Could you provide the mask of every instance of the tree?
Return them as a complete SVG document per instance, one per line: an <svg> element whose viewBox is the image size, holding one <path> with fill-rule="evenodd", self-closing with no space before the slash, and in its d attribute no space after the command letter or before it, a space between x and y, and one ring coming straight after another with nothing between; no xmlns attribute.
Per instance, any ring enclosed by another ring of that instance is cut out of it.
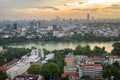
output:
<svg viewBox="0 0 120 80"><path fill-rule="evenodd" d="M77 55L77 54L82 55L83 55L83 49L80 45L76 47L73 53Z"/></svg>
<svg viewBox="0 0 120 80"><path fill-rule="evenodd" d="M55 75L56 77L59 73L59 68L57 64L50 62L45 64L41 67L40 74L42 75L48 80L50 78L51 80L51 78L55 79ZM49 76L49 77L48 78L48 76Z"/></svg>
<svg viewBox="0 0 120 80"><path fill-rule="evenodd" d="M120 56L120 42L117 42L112 45L113 47L112 53L113 55L117 55Z"/></svg>
<svg viewBox="0 0 120 80"><path fill-rule="evenodd" d="M72 51L74 50L68 48L64 49L64 53L67 54L70 52L74 52Z"/></svg>
<svg viewBox="0 0 120 80"><path fill-rule="evenodd" d="M113 65L120 69L120 63L119 65L118 61L116 61L111 65Z"/></svg>
<svg viewBox="0 0 120 80"><path fill-rule="evenodd" d="M35 64L31 65L29 69L26 71L30 74L40 74L41 65L39 64Z"/></svg>
<svg viewBox="0 0 120 80"><path fill-rule="evenodd" d="M52 33L54 32L51 31L47 32L48 37L49 36L52 36L54 34Z"/></svg>
<svg viewBox="0 0 120 80"><path fill-rule="evenodd" d="M87 75L86 76L82 76L81 79L86 79L84 80L88 79L91 79L91 77Z"/></svg>
<svg viewBox="0 0 120 80"><path fill-rule="evenodd" d="M0 80L6 80L7 78L7 76L5 72L1 72L0 70Z"/></svg>
<svg viewBox="0 0 120 80"><path fill-rule="evenodd" d="M111 78L109 77L114 76L115 80L120 80L119 74L120 76L120 71L116 66L112 65L111 66L103 71L103 77L106 78Z"/></svg>
<svg viewBox="0 0 120 80"><path fill-rule="evenodd" d="M5 54L0 54L0 64L1 66L4 65L4 64L9 62L15 58L19 58L18 59L22 57L23 55L28 54L31 50L30 49L20 48L16 48L8 47L4 47L5 50L7 50L3 53Z"/></svg>
<svg viewBox="0 0 120 80"><path fill-rule="evenodd" d="M92 51L89 45L87 45L83 48L84 52L84 55L86 55L90 56Z"/></svg>
<svg viewBox="0 0 120 80"><path fill-rule="evenodd" d="M101 47L95 46L93 50L94 54L94 55L99 56L104 54L108 52L105 51L105 47L99 48Z"/></svg>

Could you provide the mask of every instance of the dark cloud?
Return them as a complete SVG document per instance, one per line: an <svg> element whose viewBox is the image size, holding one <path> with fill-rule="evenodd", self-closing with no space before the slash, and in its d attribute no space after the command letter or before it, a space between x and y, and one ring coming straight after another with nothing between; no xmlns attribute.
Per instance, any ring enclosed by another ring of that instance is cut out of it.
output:
<svg viewBox="0 0 120 80"><path fill-rule="evenodd" d="M86 11L95 12L99 9L97 8L85 9L75 8L70 10L73 11Z"/></svg>
<svg viewBox="0 0 120 80"><path fill-rule="evenodd" d="M45 6L43 7L36 7L34 8L41 9L51 9L56 11L59 10L58 8L50 6Z"/></svg>
<svg viewBox="0 0 120 80"><path fill-rule="evenodd" d="M64 4L64 6L69 6L66 4Z"/></svg>
<svg viewBox="0 0 120 80"><path fill-rule="evenodd" d="M82 4L84 4L88 2L85 0L81 0L77 3Z"/></svg>
<svg viewBox="0 0 120 80"><path fill-rule="evenodd" d="M84 4L84 2L77 2L80 4Z"/></svg>
<svg viewBox="0 0 120 80"><path fill-rule="evenodd" d="M113 4L109 7L105 7L105 9L120 9L120 4Z"/></svg>

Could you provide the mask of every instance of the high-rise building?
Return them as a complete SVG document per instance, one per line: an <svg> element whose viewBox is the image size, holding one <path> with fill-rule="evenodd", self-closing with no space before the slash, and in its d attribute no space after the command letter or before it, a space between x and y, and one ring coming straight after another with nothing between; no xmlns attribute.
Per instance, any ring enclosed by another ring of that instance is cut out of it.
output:
<svg viewBox="0 0 120 80"><path fill-rule="evenodd" d="M94 21L94 15L92 18L92 21Z"/></svg>
<svg viewBox="0 0 120 80"><path fill-rule="evenodd" d="M17 23L14 23L13 25L13 29L16 30L17 30Z"/></svg>
<svg viewBox="0 0 120 80"><path fill-rule="evenodd" d="M87 15L87 21L91 20L90 19L90 15L88 13Z"/></svg>

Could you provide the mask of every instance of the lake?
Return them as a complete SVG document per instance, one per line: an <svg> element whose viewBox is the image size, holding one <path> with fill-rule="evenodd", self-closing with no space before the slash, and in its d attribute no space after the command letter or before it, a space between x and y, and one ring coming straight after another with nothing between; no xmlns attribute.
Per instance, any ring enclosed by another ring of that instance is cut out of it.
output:
<svg viewBox="0 0 120 80"><path fill-rule="evenodd" d="M111 52L112 48L113 50L112 44L115 42L89 42L91 43L83 42L37 42L35 43L18 44L15 44L9 47L25 48L28 48L35 47L39 49L41 49L45 48L50 51L55 50L65 49L66 48L75 49L75 47L77 47L79 45L83 46L90 45L91 49L95 48L94 47L94 46L105 47L105 48L107 52Z"/></svg>

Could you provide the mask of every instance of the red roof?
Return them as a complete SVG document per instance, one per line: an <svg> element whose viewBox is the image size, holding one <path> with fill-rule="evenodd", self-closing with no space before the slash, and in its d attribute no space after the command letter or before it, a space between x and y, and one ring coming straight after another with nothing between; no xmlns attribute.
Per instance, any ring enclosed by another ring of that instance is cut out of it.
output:
<svg viewBox="0 0 120 80"><path fill-rule="evenodd" d="M100 64L83 64L83 66L103 66Z"/></svg>
<svg viewBox="0 0 120 80"><path fill-rule="evenodd" d="M76 73L64 73L60 76L63 78L67 76L71 76L78 77L80 76Z"/></svg>
<svg viewBox="0 0 120 80"><path fill-rule="evenodd" d="M34 80L38 80L39 76L35 75L19 75L15 78L24 79L22 78L27 79Z"/></svg>
<svg viewBox="0 0 120 80"><path fill-rule="evenodd" d="M88 57L84 58L84 60L95 61L99 61L103 59L99 57L87 58Z"/></svg>
<svg viewBox="0 0 120 80"><path fill-rule="evenodd" d="M0 66L0 71L6 71L8 69L6 67Z"/></svg>
<svg viewBox="0 0 120 80"><path fill-rule="evenodd" d="M7 67L16 63L20 60L16 58L6 64L2 66Z"/></svg>
<svg viewBox="0 0 120 80"><path fill-rule="evenodd" d="M94 57L93 60L98 60L96 61L101 60L103 59L100 57Z"/></svg>
<svg viewBox="0 0 120 80"><path fill-rule="evenodd" d="M68 60L72 61L70 60L74 61L76 59L74 58L65 58L65 62L66 60L70 61Z"/></svg>

